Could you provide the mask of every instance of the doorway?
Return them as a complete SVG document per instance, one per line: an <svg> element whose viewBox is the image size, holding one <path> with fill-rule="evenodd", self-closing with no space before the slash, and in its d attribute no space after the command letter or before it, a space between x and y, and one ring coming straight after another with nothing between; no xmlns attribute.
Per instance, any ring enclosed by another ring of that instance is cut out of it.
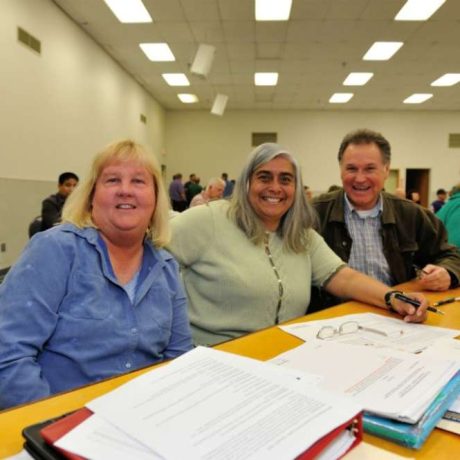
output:
<svg viewBox="0 0 460 460"><path fill-rule="evenodd" d="M425 207L428 207L429 199L429 189L430 169L406 169L406 192L413 190L418 192L420 196L420 204Z"/></svg>

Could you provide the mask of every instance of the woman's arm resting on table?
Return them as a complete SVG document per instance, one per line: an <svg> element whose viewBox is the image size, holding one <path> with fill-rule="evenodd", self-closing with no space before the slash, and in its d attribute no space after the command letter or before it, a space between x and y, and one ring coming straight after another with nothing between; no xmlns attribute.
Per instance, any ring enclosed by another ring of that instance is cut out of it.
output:
<svg viewBox="0 0 460 460"><path fill-rule="evenodd" d="M333 276L324 287L326 291L338 297L355 300L374 305L383 308L388 309L385 303L385 294L392 290L392 288L366 275L352 269L348 267L344 267L333 275ZM391 303L391 308L401 315L406 322L422 322L426 320L428 303L425 297L419 293L405 293L410 297L421 302L418 308L405 302L396 299L392 296Z"/></svg>

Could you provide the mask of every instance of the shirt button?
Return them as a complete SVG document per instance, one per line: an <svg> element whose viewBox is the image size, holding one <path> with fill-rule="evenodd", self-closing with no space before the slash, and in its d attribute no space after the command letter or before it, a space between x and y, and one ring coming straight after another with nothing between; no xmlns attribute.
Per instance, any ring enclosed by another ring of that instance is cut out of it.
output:
<svg viewBox="0 0 460 460"><path fill-rule="evenodd" d="M137 333L138 329L137 331L137 328L133 327L131 330L131 331L133 334Z"/></svg>
<svg viewBox="0 0 460 460"><path fill-rule="evenodd" d="M126 368L130 369L132 365L130 362L127 362L125 365Z"/></svg>

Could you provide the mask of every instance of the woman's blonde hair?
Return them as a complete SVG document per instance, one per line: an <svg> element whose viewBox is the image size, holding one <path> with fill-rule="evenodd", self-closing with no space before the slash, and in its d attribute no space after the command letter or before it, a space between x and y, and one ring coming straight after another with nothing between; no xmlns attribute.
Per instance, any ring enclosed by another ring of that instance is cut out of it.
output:
<svg viewBox="0 0 460 460"><path fill-rule="evenodd" d="M109 145L94 157L89 174L83 182L79 184L66 201L62 215L62 221L71 223L80 228L89 227L97 228L92 218L92 201L97 181L105 167L111 163L130 161L141 164L151 174L154 183L156 198L156 206L150 220L150 224L147 230L147 236L150 237L156 247L163 247L168 243L170 238L169 217L169 203L163 183L158 163L154 156L146 151L141 145L131 140L127 139Z"/></svg>
<svg viewBox="0 0 460 460"><path fill-rule="evenodd" d="M262 165L280 156L286 158L293 166L295 174L295 190L293 204L283 217L277 230L278 235L282 238L287 249L295 253L301 253L308 250L308 229L317 227L317 217L315 211L309 203L304 192L300 168L295 158L285 149L274 143L265 143L258 146L251 154L236 183L232 196L229 209L229 216L251 241L260 245L264 240L266 231L260 219L250 204L248 194L253 173Z"/></svg>

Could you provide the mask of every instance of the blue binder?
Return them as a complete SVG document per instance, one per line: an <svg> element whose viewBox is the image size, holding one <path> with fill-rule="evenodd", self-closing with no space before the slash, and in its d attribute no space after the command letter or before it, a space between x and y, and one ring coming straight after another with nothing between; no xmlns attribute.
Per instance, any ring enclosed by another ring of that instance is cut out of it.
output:
<svg viewBox="0 0 460 460"><path fill-rule="evenodd" d="M453 403L460 393L460 370L443 388L421 418L416 424L409 424L365 413L363 419L363 423L364 431L375 436L381 437L413 449L419 449L452 403Z"/></svg>

